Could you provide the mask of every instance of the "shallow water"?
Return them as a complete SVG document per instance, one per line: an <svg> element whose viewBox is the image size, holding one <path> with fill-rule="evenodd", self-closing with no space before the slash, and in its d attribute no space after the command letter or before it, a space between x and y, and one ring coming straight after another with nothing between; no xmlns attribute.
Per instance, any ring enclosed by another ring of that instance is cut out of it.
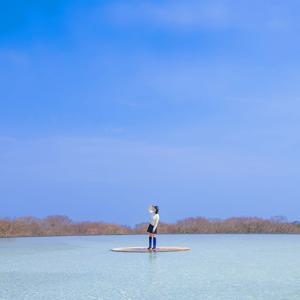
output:
<svg viewBox="0 0 300 300"><path fill-rule="evenodd" d="M161 246L185 246L193 248L189 252L145 254L141 253L116 253L108 250L114 247L129 246L141 246L147 243L147 237L142 236L61 237L0 239L0 300L91 300L168 299L172 300L183 299L227 300L232 299L244 300L251 299L283 299L287 300L300 299L300 235L160 235L158 241Z"/></svg>

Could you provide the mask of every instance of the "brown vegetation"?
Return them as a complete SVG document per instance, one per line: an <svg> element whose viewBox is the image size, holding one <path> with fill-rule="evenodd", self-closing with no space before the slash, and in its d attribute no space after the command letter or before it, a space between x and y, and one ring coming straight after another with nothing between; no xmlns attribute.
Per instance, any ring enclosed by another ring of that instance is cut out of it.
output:
<svg viewBox="0 0 300 300"><path fill-rule="evenodd" d="M12 219L0 219L0 237L33 236L47 236L70 235L94 235L117 234L141 234L145 233L148 224L139 224L132 228L125 226L100 222L74 222L66 216L50 216L43 219L31 217L24 217ZM258 218L231 218L223 220L211 220L200 217L184 219L172 224L160 223L159 228L159 233L300 233L300 227L298 224L290 223L283 219L276 218L271 220Z"/></svg>

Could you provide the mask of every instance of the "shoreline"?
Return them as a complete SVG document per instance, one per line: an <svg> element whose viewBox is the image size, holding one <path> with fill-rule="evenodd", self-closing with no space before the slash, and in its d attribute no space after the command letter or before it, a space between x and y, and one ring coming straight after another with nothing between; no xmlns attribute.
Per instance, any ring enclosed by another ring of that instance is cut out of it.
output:
<svg viewBox="0 0 300 300"><path fill-rule="evenodd" d="M16 236L8 236L6 237L0 236L0 240L3 239L26 238L39 238L60 237L85 237L116 236L147 236L147 233L143 234L141 233L119 234L113 234L109 233L111 234L96 234L74 235L36 235L28 236L24 235ZM158 236L165 235L300 235L300 233L282 233L278 232L270 233L271 232L243 233L226 232L222 233L162 233L158 234Z"/></svg>

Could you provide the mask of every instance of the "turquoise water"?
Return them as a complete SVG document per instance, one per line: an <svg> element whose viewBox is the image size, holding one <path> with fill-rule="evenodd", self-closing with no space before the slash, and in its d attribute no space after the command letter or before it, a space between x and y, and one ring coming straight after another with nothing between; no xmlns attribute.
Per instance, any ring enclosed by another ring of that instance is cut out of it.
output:
<svg viewBox="0 0 300 300"><path fill-rule="evenodd" d="M289 300L300 299L300 236L296 235L161 235L158 240L160 245L192 247L189 252L145 254L137 253L117 253L109 251L110 248L124 246L141 246L147 242L145 236L120 236L32 238L0 239L0 300L91 300L168 299L172 300L183 299L227 300L232 299L244 300L249 299L284 299Z"/></svg>

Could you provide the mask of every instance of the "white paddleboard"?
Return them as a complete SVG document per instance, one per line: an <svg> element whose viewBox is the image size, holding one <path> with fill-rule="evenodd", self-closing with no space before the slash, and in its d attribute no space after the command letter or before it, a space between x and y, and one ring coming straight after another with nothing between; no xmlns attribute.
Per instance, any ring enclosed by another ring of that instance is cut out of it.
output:
<svg viewBox="0 0 300 300"><path fill-rule="evenodd" d="M165 252L173 252L186 251L190 250L190 248L182 247L175 247L169 246L171 247L157 247L156 250L157 251L149 250L145 247L127 247L115 248L111 249L111 251L118 252L138 253L146 253Z"/></svg>

